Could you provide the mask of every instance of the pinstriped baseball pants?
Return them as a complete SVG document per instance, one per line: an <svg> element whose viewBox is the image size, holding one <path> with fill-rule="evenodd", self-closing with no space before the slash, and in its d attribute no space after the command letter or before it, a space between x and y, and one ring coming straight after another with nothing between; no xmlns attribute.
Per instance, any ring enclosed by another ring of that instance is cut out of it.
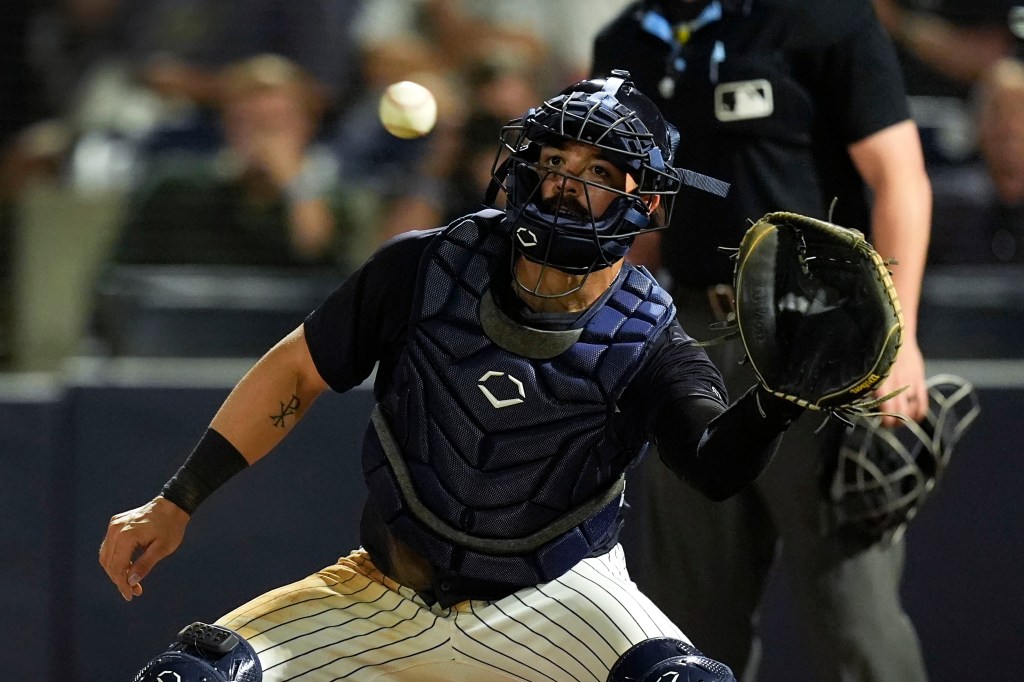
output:
<svg viewBox="0 0 1024 682"><path fill-rule="evenodd" d="M648 638L662 636L687 639L636 587L628 576L621 546L604 555L580 562L572 571L549 583L523 589L498 601L464 601L448 608L427 605L413 591L390 580L373 565L365 551L358 550L331 566L305 579L264 594L224 616L218 623L237 631L253 645L263 666L263 682L356 680L397 681L519 680L554 682L604 682L611 666L631 645Z"/></svg>

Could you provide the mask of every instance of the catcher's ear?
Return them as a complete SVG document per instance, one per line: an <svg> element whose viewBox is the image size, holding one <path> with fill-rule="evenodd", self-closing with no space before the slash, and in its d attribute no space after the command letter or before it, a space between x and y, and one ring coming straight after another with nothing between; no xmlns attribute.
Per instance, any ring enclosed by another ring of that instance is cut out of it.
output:
<svg viewBox="0 0 1024 682"><path fill-rule="evenodd" d="M653 215L661 203L661 196L657 194L643 194L638 191L639 187L632 174L626 173L625 192L632 194L638 194L640 198L647 208L649 215Z"/></svg>

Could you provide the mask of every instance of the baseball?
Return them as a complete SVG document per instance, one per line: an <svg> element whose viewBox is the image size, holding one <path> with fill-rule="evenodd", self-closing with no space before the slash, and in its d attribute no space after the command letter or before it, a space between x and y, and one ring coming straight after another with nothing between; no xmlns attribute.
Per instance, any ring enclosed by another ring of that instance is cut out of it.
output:
<svg viewBox="0 0 1024 682"><path fill-rule="evenodd" d="M412 139L426 135L431 131L437 121L437 104L435 98L429 89L413 81L400 81L389 86L382 95L379 106L379 118L385 129L397 138Z"/></svg>

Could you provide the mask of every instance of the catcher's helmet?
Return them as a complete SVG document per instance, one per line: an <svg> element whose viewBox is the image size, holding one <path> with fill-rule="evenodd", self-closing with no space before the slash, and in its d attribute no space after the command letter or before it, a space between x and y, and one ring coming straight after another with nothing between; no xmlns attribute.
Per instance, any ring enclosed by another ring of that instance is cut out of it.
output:
<svg viewBox="0 0 1024 682"><path fill-rule="evenodd" d="M935 486L948 464L954 446L980 412L977 395L970 382L953 375L938 375L927 380L929 399L927 415L922 423L910 422L898 429L881 428L880 417L858 418L846 429L841 441L834 471L827 472L828 498L828 514L839 531L868 542L897 540Z"/></svg>
<svg viewBox="0 0 1024 682"><path fill-rule="evenodd" d="M707 657L692 645L684 641L665 637L646 639L634 645L621 656L612 667L607 678L608 682L737 682L731 669L723 663Z"/></svg>
<svg viewBox="0 0 1024 682"><path fill-rule="evenodd" d="M136 676L133 682L260 682L262 678L262 668L255 650L243 637L231 630L221 626L195 622L180 631L176 639L165 652L148 662Z"/></svg>
<svg viewBox="0 0 1024 682"><path fill-rule="evenodd" d="M678 138L675 128L665 121L658 108L629 81L629 73L615 70L608 79L583 80L502 127L502 144L491 171L496 187L506 192L507 226L517 251L532 261L574 274L583 274L609 266L624 256L637 233L667 225L674 198L683 183L682 174L671 165ZM583 187L583 202L590 206L590 192L600 189L617 195L602 215L572 215L543 209L540 200L541 179L558 171L538 166L542 145L566 140L595 145L611 162L632 176L638 187L631 193L592 181L575 178ZM652 226L650 213L641 195L661 195L666 219Z"/></svg>

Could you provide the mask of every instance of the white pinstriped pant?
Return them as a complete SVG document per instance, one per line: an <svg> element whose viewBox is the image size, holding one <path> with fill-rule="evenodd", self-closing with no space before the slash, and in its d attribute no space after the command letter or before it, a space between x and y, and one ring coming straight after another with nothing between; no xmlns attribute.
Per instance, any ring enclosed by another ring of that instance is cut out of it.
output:
<svg viewBox="0 0 1024 682"><path fill-rule="evenodd" d="M218 623L237 631L254 646L263 667L263 682L352 680L397 681L520 680L554 682L604 682L614 661L632 645L647 638L662 636L687 639L637 588L627 574L622 548L618 546L604 556L584 560L568 573L551 582L523 589L496 602L465 601L448 608L427 605L410 589L399 585L379 572L363 550L357 550L339 562L303 580L268 592L224 616Z"/></svg>

